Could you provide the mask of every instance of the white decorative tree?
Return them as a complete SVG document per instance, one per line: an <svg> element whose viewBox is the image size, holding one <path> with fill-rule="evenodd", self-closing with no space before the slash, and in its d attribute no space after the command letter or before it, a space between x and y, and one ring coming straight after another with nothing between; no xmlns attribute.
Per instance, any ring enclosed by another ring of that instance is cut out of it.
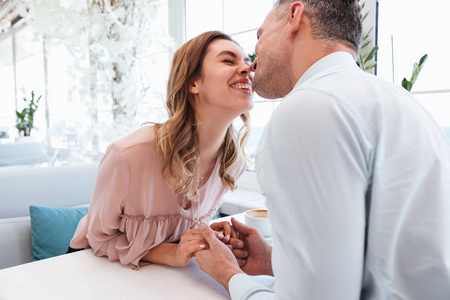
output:
<svg viewBox="0 0 450 300"><path fill-rule="evenodd" d="M103 135L109 136L114 139L128 133L132 127L139 103L152 88L147 76L150 70L143 70L144 63L154 53L162 51L171 45L171 40L163 27L154 22L155 16L163 0L23 0L19 5L20 13L34 29L48 39L57 39L63 42L74 59L71 76L77 79L77 85L75 89L82 95L89 107L94 132L103 128ZM98 120L98 100L104 101L111 104L111 123L106 126L101 126L103 120ZM98 137L95 133L93 142L98 148Z"/></svg>

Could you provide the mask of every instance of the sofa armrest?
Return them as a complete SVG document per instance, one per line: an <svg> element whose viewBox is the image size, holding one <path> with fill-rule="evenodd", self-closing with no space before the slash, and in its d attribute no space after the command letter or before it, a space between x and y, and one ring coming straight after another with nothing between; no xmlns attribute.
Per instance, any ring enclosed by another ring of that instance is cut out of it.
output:
<svg viewBox="0 0 450 300"><path fill-rule="evenodd" d="M17 265L30 262L32 253L31 238L31 230L30 217L18 217L16 218L10 218L0 219L0 269L6 268Z"/></svg>

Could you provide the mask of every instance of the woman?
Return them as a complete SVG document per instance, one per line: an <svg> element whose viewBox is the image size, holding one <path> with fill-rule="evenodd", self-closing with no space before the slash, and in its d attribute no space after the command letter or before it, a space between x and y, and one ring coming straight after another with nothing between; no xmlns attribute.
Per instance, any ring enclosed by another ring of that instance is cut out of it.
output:
<svg viewBox="0 0 450 300"><path fill-rule="evenodd" d="M202 34L184 44L174 55L168 83L167 102L169 120L164 123L142 128L109 146L100 164L97 179L88 214L80 222L70 245L74 249L92 248L96 256L108 256L110 260L118 260L123 264L131 264L134 269L146 262L150 262L175 266L186 266L195 252L208 246L197 229L199 222L209 222L222 203L223 193L236 188L236 179L243 173L246 163L242 152L249 130L249 111L253 106L252 78L249 59L243 51L228 35L216 31ZM232 122L239 115L244 123L239 135L235 131Z"/></svg>

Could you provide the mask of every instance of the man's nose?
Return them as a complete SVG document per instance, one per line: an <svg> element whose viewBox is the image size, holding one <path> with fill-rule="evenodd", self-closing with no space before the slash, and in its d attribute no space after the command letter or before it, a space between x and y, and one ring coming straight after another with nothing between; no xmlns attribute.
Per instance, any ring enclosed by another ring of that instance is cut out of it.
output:
<svg viewBox="0 0 450 300"><path fill-rule="evenodd" d="M250 66L250 70L253 72L255 72L257 68L257 58L255 58L255 60L253 62Z"/></svg>

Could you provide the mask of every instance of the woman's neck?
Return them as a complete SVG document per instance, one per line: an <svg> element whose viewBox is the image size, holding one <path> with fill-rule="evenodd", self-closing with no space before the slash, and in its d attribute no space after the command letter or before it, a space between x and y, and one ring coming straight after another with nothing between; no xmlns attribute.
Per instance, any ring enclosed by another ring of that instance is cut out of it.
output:
<svg viewBox="0 0 450 300"><path fill-rule="evenodd" d="M225 136L228 126L220 126L205 123L201 122L198 128L199 146L200 160L200 164L201 172L205 170L213 168L215 164L218 155L220 151L220 148L224 140Z"/></svg>

